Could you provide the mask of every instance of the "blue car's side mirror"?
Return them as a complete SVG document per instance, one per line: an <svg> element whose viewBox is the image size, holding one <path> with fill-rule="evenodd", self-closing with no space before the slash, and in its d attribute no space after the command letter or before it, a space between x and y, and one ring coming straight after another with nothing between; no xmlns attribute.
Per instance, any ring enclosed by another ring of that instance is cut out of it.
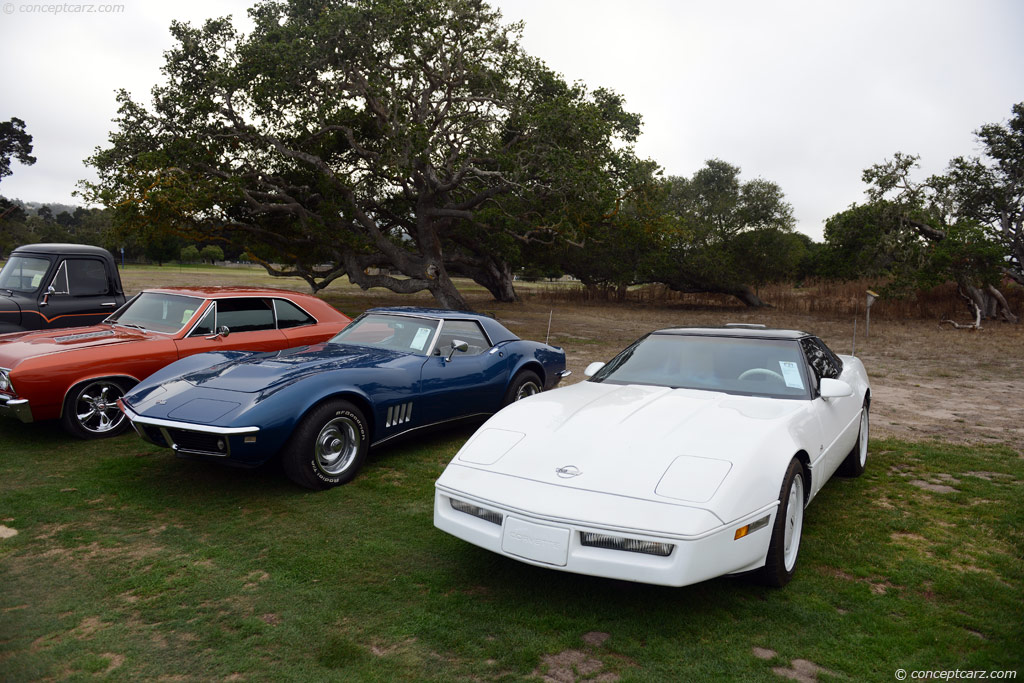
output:
<svg viewBox="0 0 1024 683"><path fill-rule="evenodd" d="M449 354L445 360L447 362L451 360L456 351L463 352L468 351L469 347L468 343L464 341L458 340L453 340L451 343L451 350Z"/></svg>

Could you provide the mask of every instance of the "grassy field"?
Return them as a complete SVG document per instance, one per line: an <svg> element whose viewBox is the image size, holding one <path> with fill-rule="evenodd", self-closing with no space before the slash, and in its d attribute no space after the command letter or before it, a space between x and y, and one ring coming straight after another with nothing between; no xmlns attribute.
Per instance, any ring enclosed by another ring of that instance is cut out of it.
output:
<svg viewBox="0 0 1024 683"><path fill-rule="evenodd" d="M432 483L473 429L445 433L375 451L361 475L348 486L317 494L296 488L274 467L248 472L177 459L129 434L102 442L72 442L51 424L0 423L0 680L423 680L751 680L892 681L896 670L1021 670L1024 666L1024 509L1021 493L1024 470L1016 421L970 431L974 444L873 438L865 476L831 481L810 506L797 576L784 590L765 589L738 577L678 589L644 586L542 570L493 555L432 528ZM686 324L748 319L746 312L636 306L622 307L557 304L528 284L525 305L492 305L479 290L468 294L522 335L543 338L553 310L552 340L566 346L572 368L603 358L642 332L673 319ZM1020 331L1007 328L968 336L945 330L882 325L858 345L870 370L879 369L877 413L881 421L896 414L882 391L908 374L912 386L930 377L931 365L913 375L923 356L948 373L932 378L953 387L961 369L938 356L937 348L992 352L968 371L979 381L1002 382L1020 371ZM166 267L125 269L126 286L133 290L154 284L243 283L304 288L298 280L273 280L259 272ZM347 286L331 288L325 297L349 315L395 298ZM843 353L847 322L761 313L779 325L813 327Z"/></svg>
<svg viewBox="0 0 1024 683"><path fill-rule="evenodd" d="M797 577L782 591L762 588L742 579L720 579L681 590L644 586L545 571L499 557L447 536L431 527L432 483L470 431L453 432L378 452L354 483L321 494L299 490L274 469L251 472L180 460L129 435L103 443L73 443L45 426L4 423L0 425L0 525L18 533L0 541L0 678L7 680L61 679L266 680L520 679L548 674L555 680L580 680L610 673L627 680L778 680L776 670L815 664L819 680L891 680L895 669L1020 669L1024 616L1020 489L1024 464L1016 453L1003 447L969 448L873 440L868 471L860 480L833 480L811 505Z"/></svg>

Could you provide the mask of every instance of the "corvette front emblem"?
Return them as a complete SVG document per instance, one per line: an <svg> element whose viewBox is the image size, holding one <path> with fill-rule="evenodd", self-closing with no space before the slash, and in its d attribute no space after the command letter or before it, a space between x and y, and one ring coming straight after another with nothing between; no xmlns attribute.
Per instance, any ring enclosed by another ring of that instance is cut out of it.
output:
<svg viewBox="0 0 1024 683"><path fill-rule="evenodd" d="M576 466L572 465L560 467L555 470L555 473L561 478L572 478L580 475L583 473Z"/></svg>

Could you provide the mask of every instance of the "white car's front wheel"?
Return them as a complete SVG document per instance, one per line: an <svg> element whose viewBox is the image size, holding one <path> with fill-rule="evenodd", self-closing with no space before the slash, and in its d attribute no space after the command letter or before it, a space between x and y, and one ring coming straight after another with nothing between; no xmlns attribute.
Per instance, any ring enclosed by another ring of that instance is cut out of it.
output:
<svg viewBox="0 0 1024 683"><path fill-rule="evenodd" d="M780 492L780 502L773 529L765 566L760 573L764 584L775 587L782 587L790 581L794 573L801 541L806 499L805 492L805 475L803 467L795 457L788 466Z"/></svg>

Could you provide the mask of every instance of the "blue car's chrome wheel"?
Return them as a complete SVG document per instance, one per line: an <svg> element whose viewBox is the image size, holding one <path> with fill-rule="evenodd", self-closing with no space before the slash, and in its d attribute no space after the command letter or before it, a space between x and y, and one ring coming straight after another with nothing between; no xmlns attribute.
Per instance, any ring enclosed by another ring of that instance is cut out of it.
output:
<svg viewBox="0 0 1024 683"><path fill-rule="evenodd" d="M523 399L541 392L543 388L541 380L536 373L530 370L523 370L516 374L513 378L507 390L502 405L504 406Z"/></svg>
<svg viewBox="0 0 1024 683"><path fill-rule="evenodd" d="M334 418L322 428L316 442L315 453L317 463L321 470L330 475L339 475L351 466L359 450L361 439L358 425L348 416Z"/></svg>
<svg viewBox="0 0 1024 683"><path fill-rule="evenodd" d="M366 456L369 440L366 418L360 408L348 401L339 399L328 401L312 409L299 424L282 453L282 464L289 477L298 484L314 490L323 490L347 483L356 476Z"/></svg>

